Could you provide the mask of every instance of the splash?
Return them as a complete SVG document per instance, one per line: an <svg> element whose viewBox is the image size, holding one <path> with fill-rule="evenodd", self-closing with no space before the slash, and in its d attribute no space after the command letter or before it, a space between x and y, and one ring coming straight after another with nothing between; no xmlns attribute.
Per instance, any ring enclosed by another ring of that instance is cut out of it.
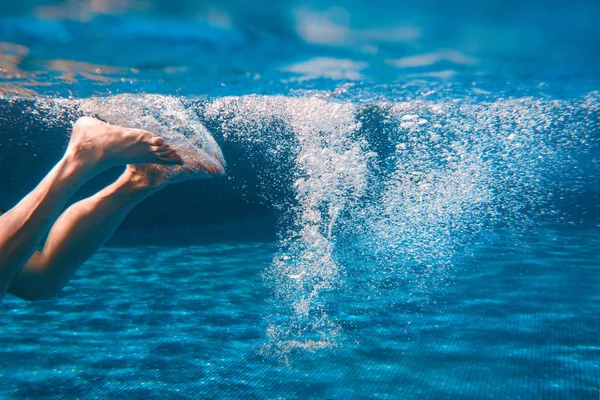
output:
<svg viewBox="0 0 600 400"><path fill-rule="evenodd" d="M108 97L96 97L87 99L69 100L62 99L51 102L40 100L36 103L37 109L44 111L45 121L51 125L66 118L72 121L78 116L85 115L99 118L114 125L147 130L167 139L170 146L178 151L186 162L203 163L207 156L216 156L220 159L224 159L221 149L194 111L184 105L181 99L169 96L151 95L145 95L141 96L128 94Z"/></svg>
<svg viewBox="0 0 600 400"><path fill-rule="evenodd" d="M340 333L339 326L328 317L325 305L320 297L321 293L335 289L340 280L341 268L334 256L335 229L341 214L357 205L357 199L366 191L369 171L368 165L374 154L367 150L367 143L354 135L361 125L354 118L355 105L329 102L316 98L307 99L278 97L248 97L244 98L225 98L213 102L206 107L206 117L220 119L227 134L242 142L256 144L255 129L276 119L285 124L294 141L281 137L268 145L277 148L292 144L295 205L287 209L288 225L281 236L280 249L265 277L274 286L281 313L271 318L268 336L277 351L288 352L296 348L316 348L333 344ZM285 323L276 322L283 316Z"/></svg>
<svg viewBox="0 0 600 400"><path fill-rule="evenodd" d="M565 218L556 202L556 190L567 186L570 191L582 190L586 180L579 179L588 172L578 169L580 156L598 152L598 133L600 129L600 99L595 92L582 99L550 100L531 98L499 99L491 103L449 99L437 101L382 102L362 104L336 101L321 95L306 97L260 96L225 97L203 102L162 96L134 95L78 100L46 101L36 107L50 119L70 113L96 115L114 124L140 127L170 137L179 145L216 151L218 147L205 125L227 146L242 150L264 199L272 205L280 217L278 251L263 277L274 293L267 321L267 339L263 352L285 358L295 351L312 351L336 346L343 336L344 317L337 314L335 304L348 276L358 277L359 285L372 286L377 279L387 279L406 292L429 291L451 278L453 264L485 230L505 225L522 230L548 220Z"/></svg>
<svg viewBox="0 0 600 400"><path fill-rule="evenodd" d="M268 317L268 343L264 353L286 355L296 350L313 350L336 345L342 333L338 319L331 314L330 294L340 288L350 266L369 265L370 270L361 269L365 283L376 275L407 283L410 287L428 290L451 277L453 260L485 229L508 225L521 229L536 224L541 217L561 215L552 203L553 191L574 165L573 153L587 152L595 145L594 132L598 132L598 100L594 94L577 101L550 101L528 98L482 103L462 101L383 103L361 107L321 99L249 96L217 99L205 105L204 117L214 122L227 138L253 151L275 151L287 147L293 176L294 201L287 200L277 208L285 211L279 251L265 277L275 290L277 312ZM257 172L260 180L276 183L267 169ZM278 135L268 136L275 121L284 127Z"/></svg>

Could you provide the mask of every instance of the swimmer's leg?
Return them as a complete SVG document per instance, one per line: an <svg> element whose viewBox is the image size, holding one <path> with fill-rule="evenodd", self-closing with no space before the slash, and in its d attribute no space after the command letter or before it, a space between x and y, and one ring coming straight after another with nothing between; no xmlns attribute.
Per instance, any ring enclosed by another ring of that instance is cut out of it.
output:
<svg viewBox="0 0 600 400"><path fill-rule="evenodd" d="M9 292L22 298L32 300L48 298L59 292L79 268L114 232L124 218L135 205L154 192L152 188L139 184L132 178L128 168L125 173L115 182L91 197L75 203L61 215L51 229L43 250L34 254L27 264L13 280Z"/></svg>
<svg viewBox="0 0 600 400"><path fill-rule="evenodd" d="M153 165L130 165L115 182L93 196L74 204L63 213L52 228L42 252L36 253L12 282L9 291L22 298L30 300L49 298L61 290L84 262L101 246L108 240L128 213L140 202L166 185L191 178L184 168L180 167L171 170ZM214 166L205 164L203 175L212 174L220 174L224 173L222 164L215 162ZM200 177L198 173L193 177Z"/></svg>
<svg viewBox="0 0 600 400"><path fill-rule="evenodd" d="M112 126L91 118L83 118L77 121L74 127L69 145L64 156L40 183L37 187L10 210L0 216L0 297L5 293L14 278L25 265L35 252L36 248L65 205L66 202L81 185L102 171L114 165L130 163L158 163L167 165L180 164L181 160L162 140L149 132Z"/></svg>

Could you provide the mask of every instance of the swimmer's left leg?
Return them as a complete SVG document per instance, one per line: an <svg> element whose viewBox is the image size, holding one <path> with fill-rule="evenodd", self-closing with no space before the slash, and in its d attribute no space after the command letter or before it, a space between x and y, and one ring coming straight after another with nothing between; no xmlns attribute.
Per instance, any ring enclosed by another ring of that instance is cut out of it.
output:
<svg viewBox="0 0 600 400"><path fill-rule="evenodd" d="M137 204L153 192L150 188L138 187L135 181L129 178L127 171L118 180L91 197L75 203L60 216L52 227L42 251L34 254L22 270L11 282L8 292L25 299L30 300L49 298L59 291L68 281L80 266L111 236L123 219L131 210Z"/></svg>
<svg viewBox="0 0 600 400"><path fill-rule="evenodd" d="M190 179L189 169L182 167L170 169L153 165L129 165L125 171L115 182L91 197L74 204L63 213L52 227L43 250L34 254L26 265L12 281L8 291L16 296L29 300L45 299L51 297L62 289L83 263L101 246L108 240L128 213L141 201L168 184ZM210 157L203 165L194 167L195 177L224 174L223 163Z"/></svg>
<svg viewBox="0 0 600 400"><path fill-rule="evenodd" d="M112 166L136 163L152 163L164 165L174 165L183 163L180 155L168 146L164 140L147 131L113 126L88 117L82 117L75 123L67 150L61 159L33 190L7 212L0 216L0 299L12 281L35 253L37 247L71 197L83 184Z"/></svg>

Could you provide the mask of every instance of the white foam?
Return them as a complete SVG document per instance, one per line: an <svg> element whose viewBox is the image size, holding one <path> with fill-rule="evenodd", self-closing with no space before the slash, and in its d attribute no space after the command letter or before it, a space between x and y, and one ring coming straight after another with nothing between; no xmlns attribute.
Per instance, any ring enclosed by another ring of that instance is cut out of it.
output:
<svg viewBox="0 0 600 400"><path fill-rule="evenodd" d="M220 148L193 110L185 107L179 98L169 96L153 95L138 95L125 94L116 96L92 98L72 101L84 115L95 116L115 125L148 130L167 139L169 145L180 153L186 162L190 161L201 162L207 155L212 156L216 154L219 158L224 159Z"/></svg>
<svg viewBox="0 0 600 400"><path fill-rule="evenodd" d="M283 229L279 252L265 278L275 286L280 303L287 305L273 317L268 334L272 347L281 352L335 345L340 329L334 316L328 315L323 293L338 289L346 268L335 255L343 235L350 236L362 255L369 256L386 276L410 279L417 287L430 288L444 282L451 274L453 258L477 233L497 223L509 223L524 226L536 219L530 210L548 207L551 175L568 165L567 148L581 142L581 135L574 128L555 130L553 123L569 114L572 106L566 102L551 102L527 98L475 104L451 100L435 102L414 101L376 106L389 127L389 137L374 138L382 142L390 141L396 150L384 160L389 167L382 171L375 166L371 143L366 140L356 116L361 110L353 105L325 101L315 97L305 98L247 96L218 99L206 105L206 117L218 120L231 140L244 144L279 148L287 146L293 149L295 205L285 204L278 207L291 213L293 223ZM274 120L287 126L288 136L257 137L257 132L267 133ZM597 109L597 102L585 100ZM553 134L563 138L556 142Z"/></svg>
<svg viewBox="0 0 600 400"><path fill-rule="evenodd" d="M295 350L313 350L336 345L341 335L339 316L331 313L327 297L334 298L349 268L355 268L360 258L344 263L343 258L349 248L370 262L361 279L365 286L382 273L389 279L428 290L451 277L454 258L463 251L477 233L499 224L523 227L534 223L539 215L553 215L552 188L562 183L558 178L573 165L573 153L584 152L596 145L597 119L600 108L597 94L591 94L586 99L555 101L526 98L480 103L454 100L369 104L366 108L316 97L252 96L220 98L205 102L199 116L176 98L160 96L118 96L110 98L55 102L56 116L70 107L99 115L112 123L131 124L163 134L165 128L175 132L177 140L194 142L201 148L213 149L213 140L201 123L206 120L217 127L225 140L250 152L250 163L255 153L265 157L269 165L254 165L253 172L261 182L265 197L275 204L282 221L278 251L265 275L276 295L269 321L267 353L288 354ZM285 184L294 195L293 199L277 197L271 194ZM369 113L371 119L381 119L373 126L362 126L360 114Z"/></svg>

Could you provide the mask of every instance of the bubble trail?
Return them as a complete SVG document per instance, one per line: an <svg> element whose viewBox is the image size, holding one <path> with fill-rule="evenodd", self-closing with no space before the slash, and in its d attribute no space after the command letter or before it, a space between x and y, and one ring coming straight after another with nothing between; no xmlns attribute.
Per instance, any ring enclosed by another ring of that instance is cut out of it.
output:
<svg viewBox="0 0 600 400"><path fill-rule="evenodd" d="M400 299L408 293L429 292L452 277L452 264L481 233L503 226L522 231L549 220L562 221L566 218L556 197L559 191L583 192L591 182L597 182L600 153L600 96L593 92L582 99L552 100L531 98L501 99L491 102L460 100L354 103L337 101L321 97L245 96L196 101L153 95L128 95L82 100L39 100L36 106L50 121L70 113L94 114L110 122L144 128L162 135L169 131L179 146L194 146L214 152L218 146L204 125L208 126L222 143L245 154L252 177L231 176L244 188L244 179L255 179L264 199L271 205L280 218L278 251L264 275L266 284L273 289L264 353L284 358L294 351L313 351L338 345L343 336L344 316L337 313L336 303L347 280L364 289L383 277L398 287Z"/></svg>
<svg viewBox="0 0 600 400"><path fill-rule="evenodd" d="M552 200L554 190L573 172L574 154L586 153L597 147L599 105L597 96L593 94L583 99L570 101L551 101L528 98L481 103L457 101L382 103L363 107L314 98L297 98L252 96L217 99L206 105L205 117L214 121L229 139L252 151L291 148L290 171L294 176L294 201L287 199L277 207L288 214L281 232L280 249L265 277L273 287L278 300L273 314L269 318L267 353L287 354L295 350L314 350L335 345L342 335L339 320L328 311L335 298L327 295L340 287L348 271L343 260L353 253L350 268L368 262L372 270L362 270L361 282L366 286L373 277L382 273L399 281L409 281L410 287L427 291L451 277L453 258L483 231L498 226L510 226L521 230L536 223L543 217L560 215ZM272 175L272 167L257 172L260 180L276 186L282 177ZM285 134L268 136L275 121L285 126ZM368 116L362 124L360 114Z"/></svg>

